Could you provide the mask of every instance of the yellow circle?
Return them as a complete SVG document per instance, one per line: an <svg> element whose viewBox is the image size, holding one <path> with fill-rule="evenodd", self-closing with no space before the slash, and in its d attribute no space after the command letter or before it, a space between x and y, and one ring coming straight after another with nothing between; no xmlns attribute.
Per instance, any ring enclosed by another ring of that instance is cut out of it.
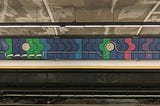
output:
<svg viewBox="0 0 160 106"><path fill-rule="evenodd" d="M115 48L113 43L111 42L107 44L106 45L106 49L109 51L115 50L113 49Z"/></svg>
<svg viewBox="0 0 160 106"><path fill-rule="evenodd" d="M28 51L30 49L30 45L28 43L24 43L22 46L22 48L24 51Z"/></svg>

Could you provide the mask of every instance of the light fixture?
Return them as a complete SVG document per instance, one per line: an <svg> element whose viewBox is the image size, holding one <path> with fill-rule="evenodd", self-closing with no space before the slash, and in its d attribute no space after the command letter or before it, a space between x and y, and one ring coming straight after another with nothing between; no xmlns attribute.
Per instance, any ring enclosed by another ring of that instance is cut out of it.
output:
<svg viewBox="0 0 160 106"><path fill-rule="evenodd" d="M50 26L50 28L55 27L59 27L74 28L97 28L110 27L112 28L117 27L121 28L122 27L131 28L146 27L152 28L153 27L160 27L160 22L73 22L75 23L69 22L43 22L37 23L33 22L35 23L27 22L29 23L23 22L19 22L21 23L0 23L0 28L37 28L41 27L40 28L44 27L45 29L45 27L49 28Z"/></svg>

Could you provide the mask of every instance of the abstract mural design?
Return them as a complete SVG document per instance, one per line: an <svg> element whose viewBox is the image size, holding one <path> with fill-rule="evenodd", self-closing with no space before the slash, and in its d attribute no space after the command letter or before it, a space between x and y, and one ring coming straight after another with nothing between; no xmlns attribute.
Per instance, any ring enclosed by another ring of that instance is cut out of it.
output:
<svg viewBox="0 0 160 106"><path fill-rule="evenodd" d="M160 58L160 38L0 38L0 59L3 60L56 60L153 60L159 60Z"/></svg>

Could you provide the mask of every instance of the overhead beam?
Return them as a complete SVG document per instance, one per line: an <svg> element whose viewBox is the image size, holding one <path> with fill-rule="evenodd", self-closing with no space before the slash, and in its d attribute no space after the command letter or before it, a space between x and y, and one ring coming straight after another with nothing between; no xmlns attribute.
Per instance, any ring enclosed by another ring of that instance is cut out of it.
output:
<svg viewBox="0 0 160 106"><path fill-rule="evenodd" d="M5 16L7 13L8 1L9 0L3 0L4 3L2 4L4 5L3 8L3 9L0 16L0 21L5 21Z"/></svg>
<svg viewBox="0 0 160 106"><path fill-rule="evenodd" d="M159 1L152 9L146 17L143 22L147 22L148 20L151 16L154 11L159 7L160 3ZM141 26L138 30L136 34L137 35L139 35L141 31L143 28L143 26Z"/></svg>
<svg viewBox="0 0 160 106"><path fill-rule="evenodd" d="M51 21L51 22L55 22L55 20L50 8L47 2L47 0L42 0L46 8ZM55 35L58 35L58 32L55 26L54 29Z"/></svg>

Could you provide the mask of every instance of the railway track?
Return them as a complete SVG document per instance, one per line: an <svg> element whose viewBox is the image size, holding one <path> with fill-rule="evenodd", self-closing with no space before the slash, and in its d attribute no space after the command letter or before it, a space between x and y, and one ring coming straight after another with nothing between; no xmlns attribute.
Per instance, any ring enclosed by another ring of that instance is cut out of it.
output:
<svg viewBox="0 0 160 106"><path fill-rule="evenodd" d="M103 98L110 99L147 99L160 98L160 79L159 81L160 72L156 70L106 70L108 71L102 70L68 70L32 70L28 71L26 70L20 69L18 70L4 70L0 71L0 99L12 98L10 99L16 98L31 99L35 100L40 98L42 101L46 101L52 99L56 100L59 99L95 99L105 99Z"/></svg>
<svg viewBox="0 0 160 106"><path fill-rule="evenodd" d="M59 87L57 90L5 90L1 90L1 94L0 97L31 97L35 98L38 97L47 98L51 97L56 98L160 98L160 88L143 88L143 89L138 88L130 89L132 88L123 87L116 89L112 87L114 89L108 88L108 90L104 87L103 90L97 89L95 87L94 91L93 89L90 89L86 90L78 88L78 90L73 89L67 90L58 90L58 89L62 89ZM105 91L104 89L105 88Z"/></svg>

